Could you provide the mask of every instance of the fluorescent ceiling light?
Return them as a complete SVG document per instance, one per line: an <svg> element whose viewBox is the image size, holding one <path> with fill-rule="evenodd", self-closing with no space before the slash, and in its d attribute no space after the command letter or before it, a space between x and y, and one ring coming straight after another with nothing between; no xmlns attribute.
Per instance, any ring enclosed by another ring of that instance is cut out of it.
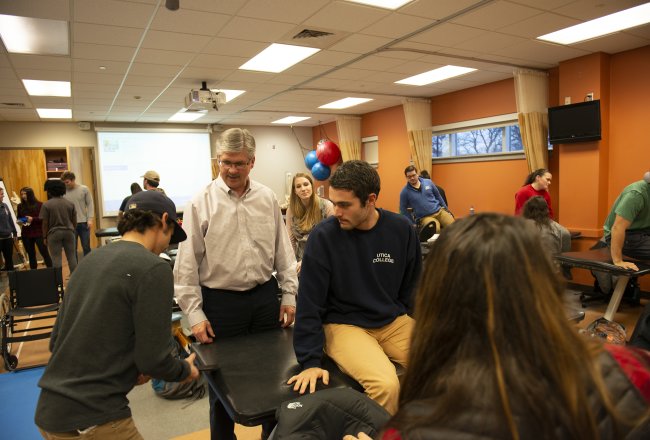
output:
<svg viewBox="0 0 650 440"><path fill-rule="evenodd" d="M34 96L50 96L71 97L71 86L69 81L54 81L32 80L23 79L22 81L29 95Z"/></svg>
<svg viewBox="0 0 650 440"><path fill-rule="evenodd" d="M71 109L61 109L41 108L37 108L36 110L40 118L45 119L72 119L72 113Z"/></svg>
<svg viewBox="0 0 650 440"><path fill-rule="evenodd" d="M386 9L395 10L406 4L411 2L413 0L348 0L348 1L362 4L374 6Z"/></svg>
<svg viewBox="0 0 650 440"><path fill-rule="evenodd" d="M567 45L587 40L596 38L630 28L650 23L650 2L642 5L628 9L589 21L538 37L536 39Z"/></svg>
<svg viewBox="0 0 650 440"><path fill-rule="evenodd" d="M274 124L291 124L310 119L310 117L289 116L272 122Z"/></svg>
<svg viewBox="0 0 650 440"><path fill-rule="evenodd" d="M207 114L207 110L187 112L185 107L178 112L170 117L168 120L170 122L191 122L202 117Z"/></svg>
<svg viewBox="0 0 650 440"><path fill-rule="evenodd" d="M347 108L361 104L373 100L369 98L361 98L347 97L318 107L320 108L331 109L342 109Z"/></svg>
<svg viewBox="0 0 650 440"><path fill-rule="evenodd" d="M69 34L67 21L23 17L0 14L0 36L8 52L14 53L38 54L43 55L69 55Z"/></svg>
<svg viewBox="0 0 650 440"><path fill-rule="evenodd" d="M400 84L421 86L445 80L472 72L477 69L448 65L443 67L426 72L410 77L394 82Z"/></svg>
<svg viewBox="0 0 650 440"><path fill-rule="evenodd" d="M231 101L233 100L245 92L244 90L239 90L219 89L211 89L212 92L221 92L225 93L226 97L226 103Z"/></svg>
<svg viewBox="0 0 650 440"><path fill-rule="evenodd" d="M316 48L273 43L246 63L239 67L239 69L278 73L283 71L314 54L321 50Z"/></svg>

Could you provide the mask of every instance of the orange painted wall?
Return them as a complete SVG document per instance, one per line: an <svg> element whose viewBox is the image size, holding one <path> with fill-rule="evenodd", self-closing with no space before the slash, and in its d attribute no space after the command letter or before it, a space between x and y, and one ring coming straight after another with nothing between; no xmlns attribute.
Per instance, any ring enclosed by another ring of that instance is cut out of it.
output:
<svg viewBox="0 0 650 440"><path fill-rule="evenodd" d="M362 137L378 136L378 154L379 164L377 169L381 180L381 189L377 205L385 209L395 212L399 212L399 194L406 182L403 172L404 168L410 164L410 155L406 127L406 123L402 106L396 106L367 114L362 116L361 133Z"/></svg>
<svg viewBox="0 0 650 440"><path fill-rule="evenodd" d="M642 178L643 173L650 169L650 137L648 131L650 127L650 45L641 48L614 55L611 59L609 140L610 144L608 200L607 206L611 206L622 189L629 184Z"/></svg>
<svg viewBox="0 0 650 440"><path fill-rule="evenodd" d="M599 53L562 62L559 67L559 100L562 104L567 96L574 102L582 102L587 94L593 92L595 99L601 99L602 140L557 146L560 159L559 167L562 184L559 191L559 202L563 208L558 221L570 229L581 231L584 236L595 237L602 235L602 224L609 207L607 201L607 189L609 158L609 135L610 55ZM577 188L584 189L577 192Z"/></svg>
<svg viewBox="0 0 650 440"><path fill-rule="evenodd" d="M514 79L508 79L488 84L433 97L432 102L432 125L439 125L517 112L514 91Z"/></svg>

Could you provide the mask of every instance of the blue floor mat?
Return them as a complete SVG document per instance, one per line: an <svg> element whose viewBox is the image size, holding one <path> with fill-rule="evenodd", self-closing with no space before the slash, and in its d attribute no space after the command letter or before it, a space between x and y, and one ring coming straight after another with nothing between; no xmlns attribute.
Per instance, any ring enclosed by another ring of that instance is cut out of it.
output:
<svg viewBox="0 0 650 440"><path fill-rule="evenodd" d="M42 438L34 422L34 415L40 390L37 384L43 373L45 367L41 367L8 373L0 374L0 392L3 396L0 400L0 425L2 429L0 437L4 439L37 440Z"/></svg>

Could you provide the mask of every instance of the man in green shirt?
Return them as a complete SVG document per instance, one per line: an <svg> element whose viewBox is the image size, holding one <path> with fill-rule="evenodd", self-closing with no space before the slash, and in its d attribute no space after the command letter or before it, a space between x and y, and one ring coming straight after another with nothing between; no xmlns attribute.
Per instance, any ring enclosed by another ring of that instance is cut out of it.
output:
<svg viewBox="0 0 650 440"><path fill-rule="evenodd" d="M123 239L97 249L82 260L70 279L64 301L57 317L50 343L51 359L39 383L42 389L35 414L35 421L45 439L73 438L114 439L142 439L132 419L127 396L134 386L145 383L152 377L174 382L196 380L200 375L193 363L195 354L182 361L171 355L171 316L173 296L173 276L169 264L158 256L169 244L185 240L186 235L178 223L174 203L160 192L144 191L131 196L124 217L117 226Z"/></svg>
<svg viewBox="0 0 650 440"><path fill-rule="evenodd" d="M604 224L605 240L610 248L613 264L627 269L639 270L635 263L623 261L623 255L630 257L646 260L650 259L650 171L641 180L633 183L624 188L616 200Z"/></svg>

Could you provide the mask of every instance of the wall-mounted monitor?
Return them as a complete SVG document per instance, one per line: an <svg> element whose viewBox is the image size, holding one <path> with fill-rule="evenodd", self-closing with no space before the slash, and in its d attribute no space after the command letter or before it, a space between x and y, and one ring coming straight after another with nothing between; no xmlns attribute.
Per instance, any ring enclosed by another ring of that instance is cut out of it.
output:
<svg viewBox="0 0 650 440"><path fill-rule="evenodd" d="M560 144L592 141L601 139L601 129L600 100L593 100L579 103L548 108L549 132L549 142L552 144Z"/></svg>

